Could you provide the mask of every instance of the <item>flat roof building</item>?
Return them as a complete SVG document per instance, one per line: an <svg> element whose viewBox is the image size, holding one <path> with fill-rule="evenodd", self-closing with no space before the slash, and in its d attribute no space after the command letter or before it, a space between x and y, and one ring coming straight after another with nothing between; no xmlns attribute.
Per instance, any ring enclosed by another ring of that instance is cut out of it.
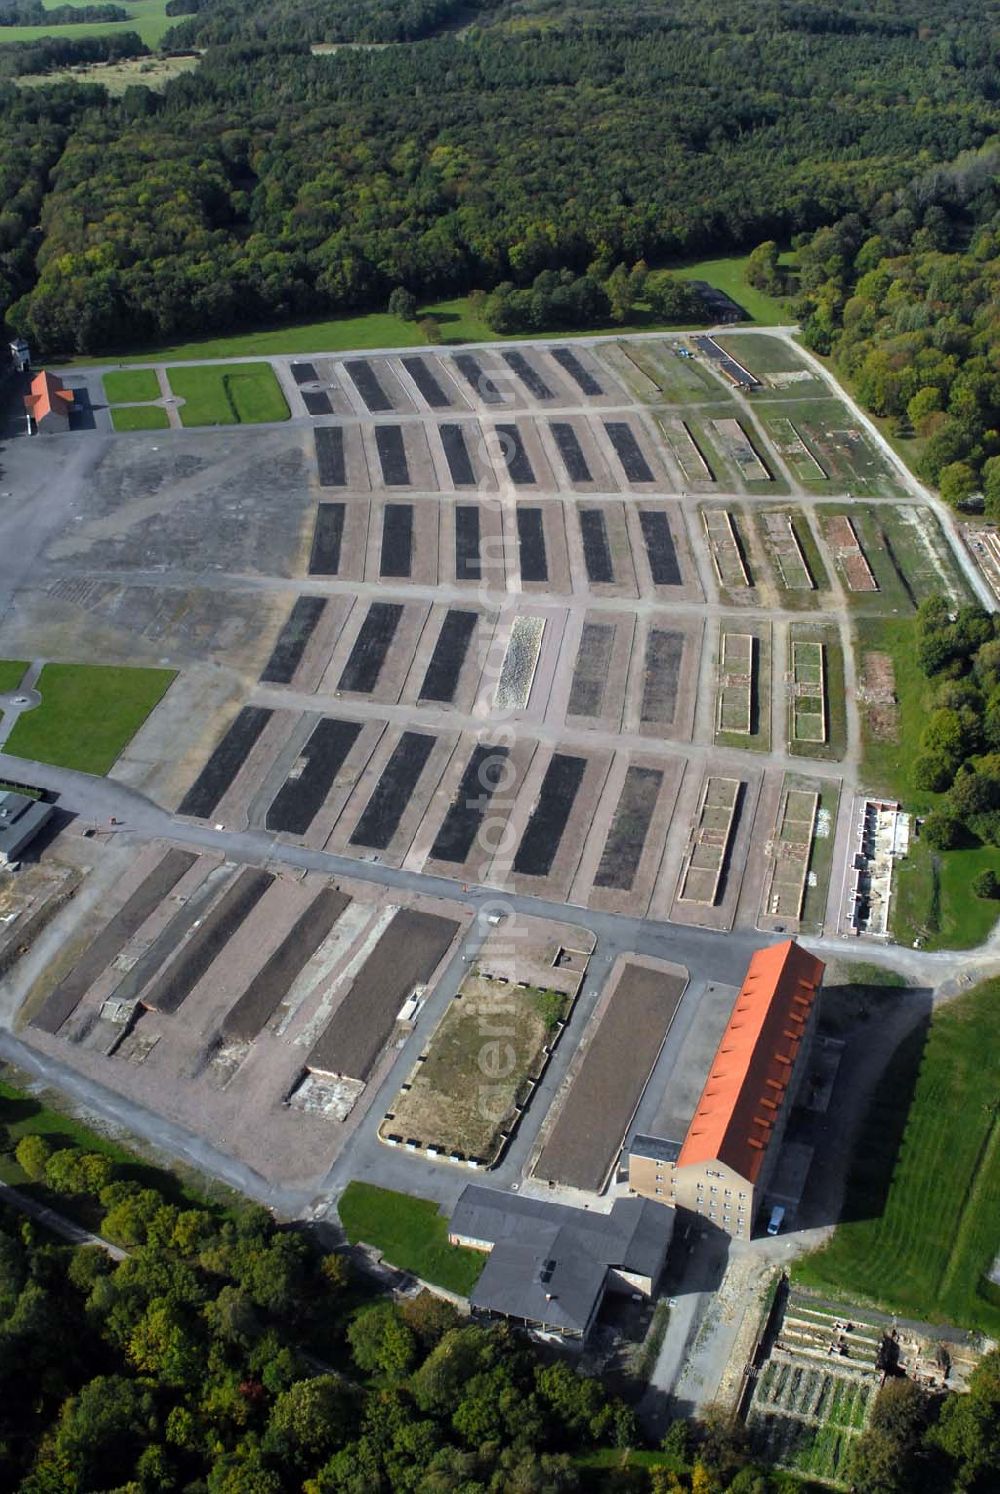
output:
<svg viewBox="0 0 1000 1494"><path fill-rule="evenodd" d="M520 1195L512 1195L470 1184L458 1200L449 1225L449 1239L452 1243L488 1252L488 1260L469 1300L474 1312L511 1319L538 1333L583 1341L591 1330L607 1290L637 1291L653 1295L665 1263L673 1228L673 1214L640 1199L617 1199L609 1214L582 1210Z"/></svg>
<svg viewBox="0 0 1000 1494"><path fill-rule="evenodd" d="M53 806L14 791L0 791L0 866L7 866L15 862L21 853L49 820L53 812Z"/></svg>
<svg viewBox="0 0 1000 1494"><path fill-rule="evenodd" d="M736 1238L747 1239L773 1171L791 1108L807 1065L818 1007L817 998L825 966L791 939L755 953L714 1056L682 1145L664 1138L635 1136L629 1148L629 1185L633 1191L656 1202L687 1208Z"/></svg>

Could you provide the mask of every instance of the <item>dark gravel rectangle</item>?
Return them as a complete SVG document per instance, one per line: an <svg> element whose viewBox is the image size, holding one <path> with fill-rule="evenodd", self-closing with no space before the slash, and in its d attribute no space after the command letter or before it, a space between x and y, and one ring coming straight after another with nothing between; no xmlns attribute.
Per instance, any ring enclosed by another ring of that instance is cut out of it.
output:
<svg viewBox="0 0 1000 1494"><path fill-rule="evenodd" d="M399 1010L416 985L427 983L460 929L457 922L414 910L404 909L397 912L306 1060L308 1069L366 1080L391 1035Z"/></svg>
<svg viewBox="0 0 1000 1494"><path fill-rule="evenodd" d="M503 359L516 374L531 394L538 399L549 400L553 398L553 393L541 376L519 351L502 352Z"/></svg>
<svg viewBox="0 0 1000 1494"><path fill-rule="evenodd" d="M759 382L756 377L743 368L718 344L710 337L702 335L693 337L692 341L704 355L724 368L736 385L750 384L756 386Z"/></svg>
<svg viewBox="0 0 1000 1494"><path fill-rule="evenodd" d="M540 508L518 506L516 513L519 547L519 565L522 581L543 582L548 580L548 572L542 512Z"/></svg>
<svg viewBox="0 0 1000 1494"><path fill-rule="evenodd" d="M623 422L605 421L605 428L613 444L626 476L630 482L654 482L654 475L640 449L634 433L629 425Z"/></svg>
<svg viewBox="0 0 1000 1494"><path fill-rule="evenodd" d="M383 526L380 561L380 575L384 577L410 577L412 567L413 535L413 507L409 504L386 503L383 512Z"/></svg>
<svg viewBox="0 0 1000 1494"><path fill-rule="evenodd" d="M276 642L271 655L260 676L261 683L290 684L300 664L309 641L325 610L327 603L325 598L313 596L300 596L295 602Z"/></svg>
<svg viewBox="0 0 1000 1494"><path fill-rule="evenodd" d="M684 634L674 631L654 629L649 634L646 652L641 721L671 724L675 716L679 678L684 646Z"/></svg>
<svg viewBox="0 0 1000 1494"><path fill-rule="evenodd" d="M674 541L667 514L661 511L639 511L640 523L654 585L682 585L682 578Z"/></svg>
<svg viewBox="0 0 1000 1494"><path fill-rule="evenodd" d="M301 835L306 833L328 794L362 728L361 723L325 717L315 727L301 753L304 765L297 777L287 779L275 797L267 813L266 826L270 830Z"/></svg>
<svg viewBox="0 0 1000 1494"><path fill-rule="evenodd" d="M194 783L185 795L178 809L178 814L201 818L210 816L229 787L273 714L270 709L257 706L247 706L242 708L215 748Z"/></svg>
<svg viewBox="0 0 1000 1494"><path fill-rule="evenodd" d="M600 1191L615 1161L684 991L684 978L628 964L610 1000L535 1168L537 1177L593 1192Z"/></svg>
<svg viewBox="0 0 1000 1494"><path fill-rule="evenodd" d="M597 717L600 712L607 684L615 632L614 625L585 623L582 632L566 714L587 717Z"/></svg>
<svg viewBox="0 0 1000 1494"><path fill-rule="evenodd" d="M413 380L423 397L432 408L449 408L453 403L423 358L415 355L401 358L402 364Z"/></svg>
<svg viewBox="0 0 1000 1494"><path fill-rule="evenodd" d="M628 892L632 887L663 779L662 772L655 769L630 766L626 776L594 881L594 886Z"/></svg>
<svg viewBox="0 0 1000 1494"><path fill-rule="evenodd" d="M457 580L468 581L481 579L482 571L480 553L480 516L478 508L472 505L457 505L455 511L455 571Z"/></svg>
<svg viewBox="0 0 1000 1494"><path fill-rule="evenodd" d="M351 901L348 896L331 888L323 888L307 907L223 1019L222 1029L223 1037L230 1041L251 1042L258 1036L306 965L316 952Z"/></svg>
<svg viewBox="0 0 1000 1494"><path fill-rule="evenodd" d="M151 985L143 998L143 1006L169 1015L176 1012L205 974L273 882L274 875L255 868L245 868L231 884L218 902L205 917L183 947L181 953Z"/></svg>
<svg viewBox="0 0 1000 1494"><path fill-rule="evenodd" d="M318 507L308 573L315 575L338 575L346 509L345 503L323 503Z"/></svg>
<svg viewBox="0 0 1000 1494"><path fill-rule="evenodd" d="M409 486L410 478L402 430L400 426L377 426L375 432L377 448L384 481L387 486Z"/></svg>
<svg viewBox="0 0 1000 1494"><path fill-rule="evenodd" d="M171 848L131 895L124 905L106 924L65 978L46 999L31 1025L46 1033L55 1034L74 1011L88 990L158 907L197 859L194 853Z"/></svg>
<svg viewBox="0 0 1000 1494"><path fill-rule="evenodd" d="M474 356L462 353L453 355L453 361L474 392L487 404L503 403L502 394Z"/></svg>
<svg viewBox="0 0 1000 1494"><path fill-rule="evenodd" d="M402 604L372 603L364 620L339 681L338 689L365 693L369 693L374 689L403 612Z"/></svg>
<svg viewBox="0 0 1000 1494"><path fill-rule="evenodd" d="M419 699L447 703L453 701L459 677L477 622L477 613L459 610L449 610L446 615L419 692Z"/></svg>
<svg viewBox="0 0 1000 1494"><path fill-rule="evenodd" d="M550 422L550 427L570 482L592 482L592 476L574 428L566 422Z"/></svg>
<svg viewBox="0 0 1000 1494"><path fill-rule="evenodd" d="M440 426L440 434L442 443L452 480L456 486L469 486L475 484L475 473L466 445L464 432L461 425L445 423Z"/></svg>
<svg viewBox="0 0 1000 1494"><path fill-rule="evenodd" d="M315 429L314 436L319 482L322 487L342 487L346 485L346 470L342 427L336 426L325 426Z"/></svg>
<svg viewBox="0 0 1000 1494"><path fill-rule="evenodd" d="M307 412L310 416L321 416L333 413L332 405L328 395L325 391L315 391L303 390L302 396Z"/></svg>
<svg viewBox="0 0 1000 1494"><path fill-rule="evenodd" d="M560 347L551 349L553 357L574 380L584 394L592 397L603 395L603 388L594 376L585 368L572 350Z"/></svg>
<svg viewBox="0 0 1000 1494"><path fill-rule="evenodd" d="M467 859L494 792L506 774L508 747L477 744L464 771L456 795L443 820L431 850L431 859L460 864Z"/></svg>
<svg viewBox="0 0 1000 1494"><path fill-rule="evenodd" d="M405 731L395 747L350 837L350 843L382 851L390 844L437 739L425 733Z"/></svg>
<svg viewBox="0 0 1000 1494"><path fill-rule="evenodd" d="M300 386L304 384L317 381L318 375L315 366L310 362L291 362L290 369L296 385Z"/></svg>
<svg viewBox="0 0 1000 1494"><path fill-rule="evenodd" d="M369 363L363 359L352 359L346 361L344 365L368 409L374 414L393 411L393 404L379 382Z"/></svg>
<svg viewBox="0 0 1000 1494"><path fill-rule="evenodd" d="M614 574L605 516L602 510L579 510L579 519L586 571L589 581L596 584L614 583Z"/></svg>
<svg viewBox="0 0 1000 1494"><path fill-rule="evenodd" d="M550 871L587 766L586 759L556 753L548 765L537 803L524 832L513 862L513 872L534 876L546 876Z"/></svg>
<svg viewBox="0 0 1000 1494"><path fill-rule="evenodd" d="M498 424L496 430L502 444L509 476L516 485L533 484L535 480L535 475L518 427L514 424Z"/></svg>

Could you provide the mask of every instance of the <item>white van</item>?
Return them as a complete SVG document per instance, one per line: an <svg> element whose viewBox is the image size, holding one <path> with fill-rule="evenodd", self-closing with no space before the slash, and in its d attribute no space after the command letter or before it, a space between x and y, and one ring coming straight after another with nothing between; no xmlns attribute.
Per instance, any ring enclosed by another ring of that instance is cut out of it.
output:
<svg viewBox="0 0 1000 1494"><path fill-rule="evenodd" d="M784 1206L775 1206L772 1210L769 1222L767 1228L767 1234L770 1236L776 1236L780 1231L784 1220L785 1210Z"/></svg>

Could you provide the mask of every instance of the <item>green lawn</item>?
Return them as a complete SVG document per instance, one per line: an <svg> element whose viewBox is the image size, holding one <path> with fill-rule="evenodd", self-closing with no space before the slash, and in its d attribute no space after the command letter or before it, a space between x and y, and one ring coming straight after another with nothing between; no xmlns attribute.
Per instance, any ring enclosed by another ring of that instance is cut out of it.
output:
<svg viewBox="0 0 1000 1494"><path fill-rule="evenodd" d="M167 0L114 0L127 10L129 19L125 21L33 26L21 25L0 28L0 44L36 41L44 37L75 39L134 31L151 49L157 48L168 29L176 23L176 19L166 15ZM89 0L62 0L62 3L83 6Z"/></svg>
<svg viewBox="0 0 1000 1494"><path fill-rule="evenodd" d="M273 356L417 346L426 343L418 322L406 322L383 311L366 314L262 328L230 335L163 344L140 351L133 349L115 350L111 357L127 359L130 355L146 363L154 356L165 361L207 360L251 356ZM789 324L790 313L784 304L745 286L742 279L746 256L737 256L672 267L675 273L688 279L703 279L732 295L760 325ZM439 320L442 342L503 341L473 312L467 296L434 301L420 308L419 317L434 316ZM541 336L585 336L597 333L626 334L659 330L676 330L676 325L657 321L641 302L629 323L584 328L576 332L553 328ZM60 362L61 367L93 367L94 356L80 356Z"/></svg>
<svg viewBox="0 0 1000 1494"><path fill-rule="evenodd" d="M169 417L167 411L160 405L131 405L111 408L112 425L115 430L121 432L144 430L156 430L169 428Z"/></svg>
<svg viewBox="0 0 1000 1494"><path fill-rule="evenodd" d="M110 404L124 404L154 401L160 398L160 385L156 371L148 368L126 369L106 373L102 380L106 398Z"/></svg>
<svg viewBox="0 0 1000 1494"><path fill-rule="evenodd" d="M389 1263L463 1296L471 1291L481 1272L486 1257L478 1252L450 1245L447 1240L447 1223L434 1203L353 1180L345 1190L338 1204L340 1219L351 1243L363 1242L381 1251Z"/></svg>
<svg viewBox="0 0 1000 1494"><path fill-rule="evenodd" d="M0 694L7 693L14 691L20 683L28 667L27 661L8 660L0 659Z"/></svg>
<svg viewBox="0 0 1000 1494"><path fill-rule="evenodd" d="M927 1032L922 1028L901 1046L884 1075L858 1138L845 1204L845 1216L830 1243L795 1267L795 1277L825 1293L853 1295L890 1310L933 1321L948 1321L995 1336L1000 1334L1000 1295L989 1289L984 1277L997 1251L996 1221L1000 1218L1000 1116L995 1036L1000 1017L1000 980L985 983L936 1013Z"/></svg>
<svg viewBox="0 0 1000 1494"><path fill-rule="evenodd" d="M263 362L229 366L217 365L168 369L168 378L172 392L186 402L179 409L183 426L199 426L280 421L288 419L290 414L286 400L270 364Z"/></svg>
<svg viewBox="0 0 1000 1494"><path fill-rule="evenodd" d="M43 700L39 708L19 717L5 750L15 756L99 775L107 773L169 687L176 674L172 670L74 664L48 664L42 669L37 686Z"/></svg>
<svg viewBox="0 0 1000 1494"><path fill-rule="evenodd" d="M803 360L795 345L778 336L742 335L738 332L721 334L715 340L750 372L759 378L771 373L806 372L810 380L790 383L786 388L800 394L814 392L811 385L820 378ZM775 391L768 389L767 393L772 396Z"/></svg>

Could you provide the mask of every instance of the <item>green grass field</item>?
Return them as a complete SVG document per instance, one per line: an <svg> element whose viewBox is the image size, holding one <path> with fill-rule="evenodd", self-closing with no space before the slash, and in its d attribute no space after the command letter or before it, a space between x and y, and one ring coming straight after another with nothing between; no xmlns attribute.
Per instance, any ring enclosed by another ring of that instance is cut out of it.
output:
<svg viewBox="0 0 1000 1494"><path fill-rule="evenodd" d="M881 1307L936 1322L947 1321L996 1336L1000 1333L1000 1294L989 1288L984 1276L997 1252L996 1224L1000 1214L1000 1116L995 1035L1000 1017L1000 980L985 983L936 1013L925 1036L923 1027L901 1046L884 1075L858 1138L845 1206L848 1222L840 1223L831 1242L793 1269L797 1279L826 1293L859 1297Z"/></svg>
<svg viewBox="0 0 1000 1494"><path fill-rule="evenodd" d="M112 404L124 404L155 401L160 398L160 385L156 371L148 368L113 371L105 374L102 381L106 399Z"/></svg>
<svg viewBox="0 0 1000 1494"><path fill-rule="evenodd" d="M56 37L74 39L134 31L151 50L157 48L166 32L177 21L166 14L166 0L114 0L128 11L129 20L117 22L27 26L23 25L0 28L0 44L36 41L44 37ZM86 4L89 0L62 0L62 3L78 6Z"/></svg>
<svg viewBox="0 0 1000 1494"><path fill-rule="evenodd" d="M153 356L166 361L212 360L252 356L301 355L415 346L426 344L418 322L407 322L381 311L362 315L324 319L279 327L267 327L226 336L163 344L140 351L133 349L114 350L109 356L126 360L130 356L147 363ZM675 273L688 278L703 279L732 294L762 326L788 323L790 316L784 304L745 287L741 281L746 257L737 256L675 267ZM472 341L503 341L474 312L466 296L435 301L420 308L419 317L437 317L443 342L451 344ZM659 322L640 304L631 323L568 331L560 329L544 335L572 337L608 333L619 335L660 330L676 330L676 325ZM94 356L81 356L59 362L60 367L93 367Z"/></svg>
<svg viewBox="0 0 1000 1494"><path fill-rule="evenodd" d="M716 341L725 349L745 368L760 379L771 373L808 373L809 379L790 383L787 387L793 397L814 393L818 376L804 361L795 345L778 336L742 336L737 332L717 335ZM769 388L760 392L770 398L781 391Z"/></svg>
<svg viewBox="0 0 1000 1494"><path fill-rule="evenodd" d="M98 775L107 773L169 687L176 674L172 670L71 664L48 664L42 669L37 686L42 698L41 706L18 719L5 747L8 754Z"/></svg>
<svg viewBox="0 0 1000 1494"><path fill-rule="evenodd" d="M260 423L287 420L290 412L271 365L262 362L239 365L174 368L167 371L172 392L186 402L180 407L181 424L187 427L198 426Z"/></svg>
<svg viewBox="0 0 1000 1494"><path fill-rule="evenodd" d="M28 667L27 661L7 660L0 659L0 694L8 693L14 691L20 683Z"/></svg>
<svg viewBox="0 0 1000 1494"><path fill-rule="evenodd" d="M145 430L157 430L169 428L169 417L167 411L160 405L135 405L111 408L112 425L116 431L123 432Z"/></svg>
<svg viewBox="0 0 1000 1494"><path fill-rule="evenodd" d="M471 1291L481 1272L486 1257L478 1252L450 1245L447 1240L447 1224L434 1203L358 1181L351 1181L337 1204L340 1218L351 1244L363 1242L381 1251L388 1262L423 1279L464 1296Z"/></svg>

